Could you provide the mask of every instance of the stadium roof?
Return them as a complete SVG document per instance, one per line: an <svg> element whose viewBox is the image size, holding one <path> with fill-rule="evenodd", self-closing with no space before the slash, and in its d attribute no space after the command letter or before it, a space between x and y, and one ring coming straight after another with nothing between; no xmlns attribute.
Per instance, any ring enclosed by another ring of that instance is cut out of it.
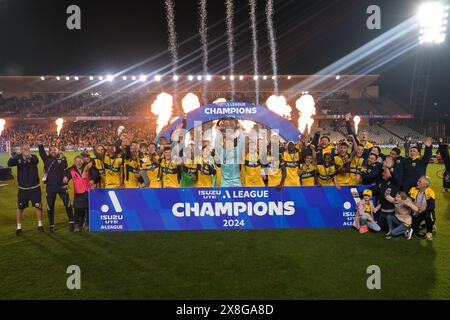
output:
<svg viewBox="0 0 450 320"><path fill-rule="evenodd" d="M207 90L211 92L227 92L231 90L229 75L212 75L209 82L204 75L200 80L199 75L180 75L174 82L173 76L167 75L155 79L155 75L144 76L138 75L119 75L112 78L105 75L101 76L68 76L64 75L58 76L47 76L0 76L0 92L7 93L42 93L63 92L67 93L82 92L94 92L131 91L139 89L144 89L150 92L173 91L175 83L180 92L187 91L200 92L203 84L207 83ZM279 91L284 92L294 91L327 92L331 90L343 89L361 90L375 84L380 75L279 75L277 78L279 86ZM235 75L235 87L237 92L254 92L254 75ZM259 75L260 92L273 92L273 83L272 76ZM307 88L305 83L311 84Z"/></svg>

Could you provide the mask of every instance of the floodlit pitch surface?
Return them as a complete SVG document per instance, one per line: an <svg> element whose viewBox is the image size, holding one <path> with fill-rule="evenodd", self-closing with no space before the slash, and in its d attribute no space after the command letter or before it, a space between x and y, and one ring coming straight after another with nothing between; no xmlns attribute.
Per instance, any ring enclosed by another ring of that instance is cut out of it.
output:
<svg viewBox="0 0 450 320"><path fill-rule="evenodd" d="M172 232L92 233L85 232L78 234L69 233L67 220L61 201L57 199L56 214L57 230L55 235L37 233L35 213L30 208L26 211L22 237L15 236L16 181L11 181L0 187L0 299L321 299L450 299L450 193L444 193L436 172L443 169L442 165L430 165L428 171L437 195L438 232L431 243L414 236L410 241L401 238L385 240L382 233L361 235L351 229L307 229L240 231L194 231ZM81 290L69 290L66 286L67 276L66 270L69 265L78 265L81 269ZM369 265L378 265L381 270L381 290L369 290L365 284L369 276L366 272ZM0 163L5 165L7 155L1 154ZM75 153L66 153L69 159L73 159Z"/></svg>

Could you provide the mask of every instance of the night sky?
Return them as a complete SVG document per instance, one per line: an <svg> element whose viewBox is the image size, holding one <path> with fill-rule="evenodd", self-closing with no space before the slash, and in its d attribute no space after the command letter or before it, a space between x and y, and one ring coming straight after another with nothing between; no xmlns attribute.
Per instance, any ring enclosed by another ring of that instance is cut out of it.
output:
<svg viewBox="0 0 450 320"><path fill-rule="evenodd" d="M158 70L163 74L170 71L170 59L167 49L167 25L165 17L163 0L135 0L119 1L97 0L0 0L0 75L16 75L67 74L72 75L113 73L145 60L149 61L129 72L136 74ZM419 0L275 0L274 24L277 38L279 74L313 74L368 42L415 14ZM176 20L176 30L178 35L180 63L180 74L201 73L201 53L188 55L200 47L198 32L198 0L175 0ZM210 48L209 74L228 73L228 61L225 32L225 0L208 0L208 19ZM433 48L431 90L428 102L434 113L445 113L450 111L450 46L448 38L447 43ZM371 73L381 73L380 86L382 95L390 95L408 104L415 50ZM236 74L252 74L252 69L250 32L248 18L248 0L235 0ZM265 0L258 0L259 61L260 73L271 74L271 68L264 12ZM66 28L66 9L71 3L81 7L81 30L71 31ZM381 6L382 30L369 30L366 26L366 8L370 5Z"/></svg>

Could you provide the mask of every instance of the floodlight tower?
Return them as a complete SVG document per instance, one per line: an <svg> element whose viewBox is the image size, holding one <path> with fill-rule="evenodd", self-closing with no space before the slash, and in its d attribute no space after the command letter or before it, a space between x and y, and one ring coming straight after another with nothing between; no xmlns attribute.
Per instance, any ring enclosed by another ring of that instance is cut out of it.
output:
<svg viewBox="0 0 450 320"><path fill-rule="evenodd" d="M434 1L424 3L420 5L417 14L417 20L420 31L419 39L420 46L417 51L413 74L410 96L410 107L416 115L420 115L420 125L423 126L425 112L430 84L431 64L431 53L432 47L442 44L446 41L447 28L448 22L449 5L441 1Z"/></svg>

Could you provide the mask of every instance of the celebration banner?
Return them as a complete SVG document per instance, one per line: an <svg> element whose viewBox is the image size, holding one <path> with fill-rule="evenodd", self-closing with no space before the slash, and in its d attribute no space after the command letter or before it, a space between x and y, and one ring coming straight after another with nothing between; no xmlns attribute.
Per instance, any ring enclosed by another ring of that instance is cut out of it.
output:
<svg viewBox="0 0 450 320"><path fill-rule="evenodd" d="M204 123L228 117L245 120L250 120L273 129L279 130L279 134L288 141L295 141L299 140L300 131L297 128L291 121L273 112L269 109L260 105L241 102L221 102L223 103L210 104L202 106L190 112L186 116L186 124L185 129L190 130L194 128L194 124L198 121ZM170 135L183 120L182 118L179 118L173 122L160 134L170 140Z"/></svg>
<svg viewBox="0 0 450 320"><path fill-rule="evenodd" d="M95 189L89 191L90 209L90 230L94 232L116 231L173 230L215 230L293 228L347 228L352 226L356 204L359 199L358 192L362 191L364 187L357 188L343 187L339 190L334 187L284 187L280 192L275 188L193 188L139 189Z"/></svg>

